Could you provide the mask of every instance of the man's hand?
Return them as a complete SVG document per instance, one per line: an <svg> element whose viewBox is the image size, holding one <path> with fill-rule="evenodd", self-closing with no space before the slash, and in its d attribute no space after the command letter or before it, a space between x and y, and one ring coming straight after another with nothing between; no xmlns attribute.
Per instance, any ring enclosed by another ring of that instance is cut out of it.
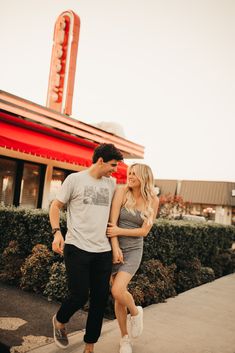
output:
<svg viewBox="0 0 235 353"><path fill-rule="evenodd" d="M61 231L60 233L59 231L55 234L54 239L52 243L52 250L57 253L61 255L63 255L64 243L64 239L61 233Z"/></svg>

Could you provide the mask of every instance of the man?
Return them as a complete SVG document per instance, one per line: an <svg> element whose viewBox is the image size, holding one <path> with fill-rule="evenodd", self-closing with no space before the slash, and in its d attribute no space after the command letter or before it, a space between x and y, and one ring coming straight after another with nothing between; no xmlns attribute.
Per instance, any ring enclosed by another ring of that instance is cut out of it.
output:
<svg viewBox="0 0 235 353"><path fill-rule="evenodd" d="M117 170L117 163L123 159L121 152L113 144L102 144L95 149L93 156L91 167L84 171L70 174L65 180L61 187L56 199L52 202L50 209L50 220L54 237L52 245L52 250L64 256L70 294L69 298L63 302L58 312L53 318L54 341L61 348L67 348L69 343L66 332L65 325L74 313L83 307L89 298L89 311L86 326L86 331L84 336L85 348L84 353L92 353L96 342L100 336L104 312L109 293L109 282L112 266L112 260L111 247L106 232L111 203L115 188L115 182L113 178L110 178L111 174ZM67 231L65 243L59 227L60 211L66 203L67 205Z"/></svg>

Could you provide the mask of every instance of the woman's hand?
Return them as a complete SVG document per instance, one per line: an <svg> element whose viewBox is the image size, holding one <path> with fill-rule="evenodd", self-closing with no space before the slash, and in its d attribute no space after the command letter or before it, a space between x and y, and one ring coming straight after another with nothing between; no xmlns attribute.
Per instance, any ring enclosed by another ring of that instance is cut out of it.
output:
<svg viewBox="0 0 235 353"><path fill-rule="evenodd" d="M108 223L108 228L107 226L106 234L109 238L119 236L120 234L120 232L121 228L120 228L116 225L112 223Z"/></svg>
<svg viewBox="0 0 235 353"><path fill-rule="evenodd" d="M113 249L113 264L120 263L124 263L122 249L121 251L120 247L116 247L118 248Z"/></svg>

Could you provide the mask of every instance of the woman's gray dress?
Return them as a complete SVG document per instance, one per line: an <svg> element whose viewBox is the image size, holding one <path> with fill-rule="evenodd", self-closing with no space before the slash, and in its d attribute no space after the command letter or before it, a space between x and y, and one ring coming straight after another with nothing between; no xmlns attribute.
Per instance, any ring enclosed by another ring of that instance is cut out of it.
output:
<svg viewBox="0 0 235 353"><path fill-rule="evenodd" d="M116 274L118 272L122 271L130 273L132 275L134 275L138 269L141 262L143 251L143 236L119 236L118 239L120 247L123 253L124 263L113 264L112 274ZM122 206L120 213L118 224L119 228L127 228L132 229L141 227L143 223L143 219L141 217L141 211L136 210L134 215L130 212L128 212L126 208Z"/></svg>

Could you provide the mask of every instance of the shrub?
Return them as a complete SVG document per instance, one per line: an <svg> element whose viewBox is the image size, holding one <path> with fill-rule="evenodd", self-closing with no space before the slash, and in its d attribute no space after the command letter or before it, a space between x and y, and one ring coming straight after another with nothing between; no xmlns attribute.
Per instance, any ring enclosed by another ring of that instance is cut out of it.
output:
<svg viewBox="0 0 235 353"><path fill-rule="evenodd" d="M230 247L235 239L235 227L208 223L189 223L181 221L157 220L149 234L144 240L143 263L131 282L130 287L137 304L146 305L162 301L175 294L206 282L223 275L234 272L235 268L235 256ZM51 299L62 300L67 294L67 289L64 266L62 257L49 251L51 247L52 238L48 212L44 210L25 210L21 208L7 207L0 207L0 279L14 283L19 283L19 275L23 275L20 283L22 288L42 293ZM64 235L66 231L66 214L62 212L60 226ZM112 297L106 310L112 312ZM26 259L22 265L22 258ZM18 272L21 265L22 272ZM14 242L9 244L10 240ZM54 261L55 265L51 266Z"/></svg>
<svg viewBox="0 0 235 353"><path fill-rule="evenodd" d="M11 240L15 240L18 241L19 247L21 252L25 257L29 255L32 251L33 247L38 244L45 244L50 250L52 241L51 228L49 220L49 215L47 210L37 209L27 209L11 207L0 207L0 254L5 249ZM66 214L61 211L61 221L60 226L62 231L62 235L66 233Z"/></svg>
<svg viewBox="0 0 235 353"><path fill-rule="evenodd" d="M215 273L213 269L209 267L204 267L202 266L200 270L200 283L203 284L213 281L215 278Z"/></svg>
<svg viewBox="0 0 235 353"><path fill-rule="evenodd" d="M52 264L52 265L49 272L49 279L48 283L47 283L44 291L43 294L48 297L49 300L56 300L61 301L65 299L68 295L67 277L64 263L56 262Z"/></svg>
<svg viewBox="0 0 235 353"><path fill-rule="evenodd" d="M129 288L136 302L137 303L146 306L151 304L165 301L166 298L173 296L176 294L174 287L174 277L175 265L165 266L158 260L151 259L142 263L137 273L134 277L130 284Z"/></svg>
<svg viewBox="0 0 235 353"><path fill-rule="evenodd" d="M175 274L175 278L176 284L175 286L177 293L180 293L200 285L204 283L209 282L215 279L215 275L213 269L212 269L208 267L202 267L200 260L197 258L195 258L190 261L178 260L176 264L177 268Z"/></svg>
<svg viewBox="0 0 235 353"><path fill-rule="evenodd" d="M18 208L10 207L0 207L0 225L1 223L0 232L0 252L2 253L8 245L11 240L17 240L21 253L24 246L24 240L22 243L22 240L28 232L27 228L27 224L24 219L25 211L26 210Z"/></svg>
<svg viewBox="0 0 235 353"><path fill-rule="evenodd" d="M24 260L21 253L19 249L19 245L17 241L10 241L9 245L7 246L3 252L1 259L1 263L0 280L9 284L13 284L17 285L19 282L21 276L21 272L20 269L22 264Z"/></svg>
<svg viewBox="0 0 235 353"><path fill-rule="evenodd" d="M152 258L159 259L163 264L168 265L175 263L179 259L190 260L194 258L198 258L204 266L212 267L212 259L223 249L225 250L230 249L235 238L235 227L216 224L204 223L198 223L179 221L158 220L153 226L144 242L144 249L143 260L148 260Z"/></svg>
<svg viewBox="0 0 235 353"><path fill-rule="evenodd" d="M170 265L180 258L187 260L198 257L203 265L212 267L212 259L215 259L221 249L228 250L231 246L233 241L235 241L235 227L208 223L189 223L181 221L157 220L144 242L144 249L143 260L156 259L160 260L164 265ZM5 207L0 207L0 255L8 245L11 240L17 240L19 245L19 250L25 257L29 255L36 244L45 244L50 250L52 239L48 211L42 210L25 210L21 208ZM64 235L66 231L66 214L62 212L60 226ZM62 261L61 256L55 255L55 261Z"/></svg>
<svg viewBox="0 0 235 353"><path fill-rule="evenodd" d="M27 290L31 290L39 293L43 291L48 281L49 275L49 271L51 263L52 263L53 255L47 248L45 245L39 244L35 245L32 251L32 254L27 257L24 263L21 268L22 277L20 284L21 288Z"/></svg>
<svg viewBox="0 0 235 353"><path fill-rule="evenodd" d="M159 198L159 206L158 217L165 219L171 219L169 220L176 219L182 219L182 215L185 214L187 209L189 209L189 203L184 202L182 197L178 195L173 195L169 194L167 195L161 195Z"/></svg>
<svg viewBox="0 0 235 353"><path fill-rule="evenodd" d="M235 272L235 250L229 249L225 250L219 249L218 254L214 256L211 260L211 266L213 269L215 273L216 277L219 277L230 274L234 272Z"/></svg>

